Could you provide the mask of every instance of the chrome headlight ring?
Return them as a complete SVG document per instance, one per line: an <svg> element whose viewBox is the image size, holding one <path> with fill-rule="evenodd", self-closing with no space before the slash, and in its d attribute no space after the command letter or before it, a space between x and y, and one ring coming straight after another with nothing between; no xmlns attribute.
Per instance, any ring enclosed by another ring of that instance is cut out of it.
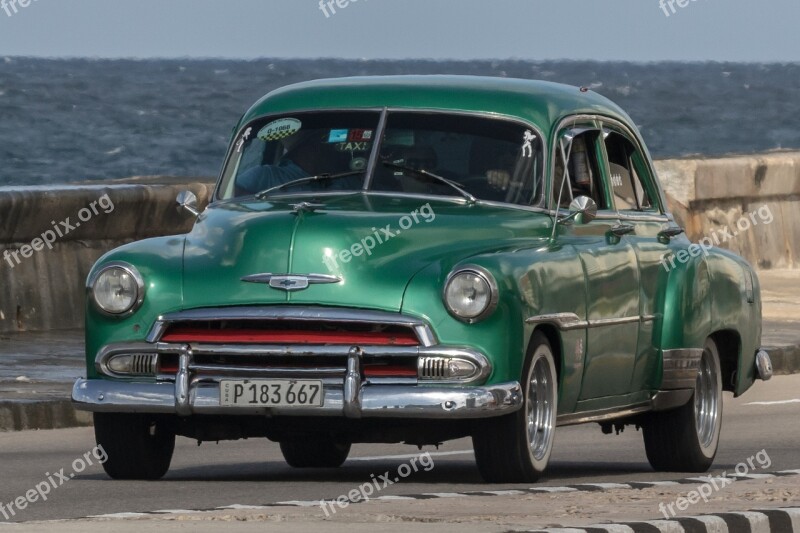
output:
<svg viewBox="0 0 800 533"><path fill-rule="evenodd" d="M97 310L104 315L116 318L123 318L131 315L137 311L143 303L146 291L143 277L133 265L125 262L116 261L108 263L91 275L87 282L88 296ZM117 283L120 287L120 294L126 292L130 293L129 302L121 307L115 307L110 301L101 302L103 295L98 293L98 284L105 281L112 284ZM108 280L109 276L117 275L117 280Z"/></svg>
<svg viewBox="0 0 800 533"><path fill-rule="evenodd" d="M499 294L497 283L493 275L485 268L475 265L465 265L456 269L449 274L444 286L442 297L445 307L452 316L459 320L470 324L479 322L489 317L495 310L498 304ZM472 295L467 295L465 291L472 291ZM456 299L460 294L462 302ZM461 284L460 288L454 284Z"/></svg>

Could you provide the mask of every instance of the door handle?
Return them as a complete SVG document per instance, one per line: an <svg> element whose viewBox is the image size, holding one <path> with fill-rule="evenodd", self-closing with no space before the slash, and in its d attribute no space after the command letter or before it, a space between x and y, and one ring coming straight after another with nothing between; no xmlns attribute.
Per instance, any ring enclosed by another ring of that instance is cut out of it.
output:
<svg viewBox="0 0 800 533"><path fill-rule="evenodd" d="M617 224L610 229L611 233L616 236L620 237L629 234L633 233L635 231L635 227L633 225L625 224Z"/></svg>
<svg viewBox="0 0 800 533"><path fill-rule="evenodd" d="M685 232L685 230L679 226L671 226L666 228L659 232L658 236L662 238L670 239L679 235Z"/></svg>

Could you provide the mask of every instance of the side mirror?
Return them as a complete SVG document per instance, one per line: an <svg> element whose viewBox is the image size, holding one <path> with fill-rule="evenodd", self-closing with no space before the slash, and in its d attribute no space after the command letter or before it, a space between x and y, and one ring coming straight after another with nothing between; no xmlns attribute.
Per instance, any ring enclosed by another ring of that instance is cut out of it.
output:
<svg viewBox="0 0 800 533"><path fill-rule="evenodd" d="M200 214L197 197L192 191L184 190L177 195L176 202L179 210L184 209L196 217Z"/></svg>
<svg viewBox="0 0 800 533"><path fill-rule="evenodd" d="M585 224L590 222L596 218L598 209L595 201L591 198L587 196L579 196L572 201L569 207L570 215L565 220L575 219L578 223Z"/></svg>

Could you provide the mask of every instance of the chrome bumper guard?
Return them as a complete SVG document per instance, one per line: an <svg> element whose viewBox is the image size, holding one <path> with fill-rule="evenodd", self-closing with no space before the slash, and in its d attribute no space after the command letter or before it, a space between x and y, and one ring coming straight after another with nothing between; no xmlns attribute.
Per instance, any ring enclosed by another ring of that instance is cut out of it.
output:
<svg viewBox="0 0 800 533"><path fill-rule="evenodd" d="M772 363L768 352L763 349L759 349L756 353L755 363L758 377L764 381L769 381L772 377L774 372Z"/></svg>
<svg viewBox="0 0 800 533"><path fill-rule="evenodd" d="M367 418L374 417L397 418L465 419L498 416L515 411L521 407L523 399L520 384L512 382L482 387L474 386L439 386L415 384L399 385L386 385L363 382L361 374L363 350L353 346L348 352L346 372L342 381L325 380L323 407L230 407L221 405L219 383L215 380L193 379L192 349L187 345L180 350L178 371L174 381L144 382L100 379L94 380L78 380L73 388L72 399L76 409L97 412L156 413L184 416L213 414L280 416L343 416L349 418ZM454 349L436 346L448 353Z"/></svg>

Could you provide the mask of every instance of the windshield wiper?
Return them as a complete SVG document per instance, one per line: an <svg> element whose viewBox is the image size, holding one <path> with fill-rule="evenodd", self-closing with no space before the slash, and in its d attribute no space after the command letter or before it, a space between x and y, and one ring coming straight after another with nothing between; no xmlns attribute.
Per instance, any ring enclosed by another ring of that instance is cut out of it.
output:
<svg viewBox="0 0 800 533"><path fill-rule="evenodd" d="M435 181L446 184L458 192L462 197L466 199L468 203L473 204L477 203L477 198L462 188L456 183L448 179L423 169L418 169L385 161L382 164L386 167L411 173L425 178L429 178Z"/></svg>
<svg viewBox="0 0 800 533"><path fill-rule="evenodd" d="M289 187L313 182L328 181L335 180L341 178L367 173L364 169L359 171L351 171L334 174L325 173L314 176L296 179L267 189L256 194L255 198L260 200L264 199L270 195L270 193Z"/></svg>

